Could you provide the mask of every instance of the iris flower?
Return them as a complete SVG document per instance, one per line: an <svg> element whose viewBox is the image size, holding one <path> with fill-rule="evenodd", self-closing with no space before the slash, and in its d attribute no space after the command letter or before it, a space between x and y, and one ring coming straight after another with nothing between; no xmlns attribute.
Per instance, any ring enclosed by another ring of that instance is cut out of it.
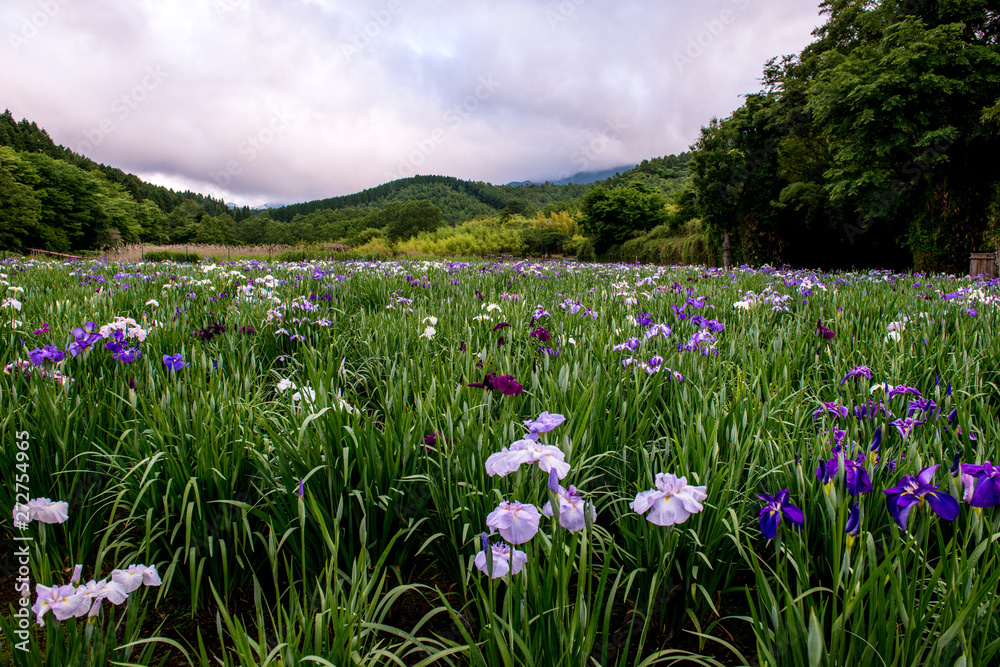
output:
<svg viewBox="0 0 1000 667"><path fill-rule="evenodd" d="M191 364L185 363L181 352L173 355L163 355L163 364L173 371L179 371Z"/></svg>
<svg viewBox="0 0 1000 667"><path fill-rule="evenodd" d="M824 414L830 414L843 419L847 418L848 412L848 408L843 406L839 406L834 402L821 402L822 407L813 413L813 417L814 421Z"/></svg>
<svg viewBox="0 0 1000 667"><path fill-rule="evenodd" d="M508 396L516 395L523 392L523 387L510 375L498 375L489 372L481 383L478 382L468 383L468 387L476 387L483 388L487 390L496 390Z"/></svg>
<svg viewBox="0 0 1000 667"><path fill-rule="evenodd" d="M642 326L649 326L655 323L652 314L648 313L642 313L635 316L635 320L637 325Z"/></svg>
<svg viewBox="0 0 1000 667"><path fill-rule="evenodd" d="M15 505L13 514L16 523L18 523L18 515L23 518L26 513L29 521L36 521L49 524L57 524L65 522L68 518L68 503L64 501L53 501L47 498L35 498L29 500L26 505Z"/></svg>
<svg viewBox="0 0 1000 667"><path fill-rule="evenodd" d="M492 579L500 578L508 574L518 574L526 563L527 555L520 550L512 549L509 545L502 543L497 543L490 546L489 551L492 562ZM485 574L489 574L490 567L487 563L487 553L485 550L477 553L474 562L476 567Z"/></svg>
<svg viewBox="0 0 1000 667"><path fill-rule="evenodd" d="M989 460L982 465L970 464L961 464L962 481L965 488L965 499L971 506L982 508L1000 506L1000 467L994 467Z"/></svg>
<svg viewBox="0 0 1000 667"><path fill-rule="evenodd" d="M544 327L538 327L529 333L529 336L537 338L541 342L546 342L551 339L551 335Z"/></svg>
<svg viewBox="0 0 1000 667"><path fill-rule="evenodd" d="M631 509L640 515L649 512L646 519L655 525L666 526L684 523L690 516L703 510L702 501L707 498L706 486L698 486L688 485L685 477L678 477L670 473L658 473L655 477L655 489L639 492L630 504Z"/></svg>
<svg viewBox="0 0 1000 667"><path fill-rule="evenodd" d="M937 408L936 402L931 399L920 399L909 401L907 415L907 417L911 417L915 414L921 412L930 412Z"/></svg>
<svg viewBox="0 0 1000 667"><path fill-rule="evenodd" d="M825 339L829 340L834 338L836 334L831 330L823 326L821 320L817 320L816 333L821 337Z"/></svg>
<svg viewBox="0 0 1000 667"><path fill-rule="evenodd" d="M552 431L566 420L564 415L553 413L545 412L541 413L537 419L533 420L525 420L523 423L530 433L526 437L533 440L537 440L540 434Z"/></svg>
<svg viewBox="0 0 1000 667"><path fill-rule="evenodd" d="M769 540L775 538L782 518L795 529L799 529L805 524L805 517L802 510L788 502L790 493L788 489L783 489L773 496L766 494L758 494L758 498L766 503L760 511L759 516L759 527L765 538Z"/></svg>
<svg viewBox="0 0 1000 667"><path fill-rule="evenodd" d="M28 353L29 358L34 366L41 366L47 360L56 363L61 361L65 358L66 354L53 345L46 345L45 347L32 349Z"/></svg>
<svg viewBox="0 0 1000 667"><path fill-rule="evenodd" d="M871 378L871 370L866 366L855 366L849 371L841 381L839 385L844 385L849 378L862 376L870 380Z"/></svg>
<svg viewBox="0 0 1000 667"><path fill-rule="evenodd" d="M860 532L860 504L856 501L849 512L845 527L845 531L847 534L847 545L849 549L855 539Z"/></svg>
<svg viewBox="0 0 1000 667"><path fill-rule="evenodd" d="M552 480L554 475L550 474L550 487L557 497L559 504L559 524L565 529L572 532L580 531L585 527L586 521L585 511L590 510L592 521L596 519L596 510L592 503L586 503L579 494L575 486L571 485L568 490ZM542 514L549 517L554 515L551 500L542 507Z"/></svg>
<svg viewBox="0 0 1000 667"><path fill-rule="evenodd" d="M957 519L959 511L959 505L957 500L949 494L943 492L930 484L938 465L934 465L924 469L915 477L907 475L902 478L898 486L883 491L886 495L888 511L895 521L903 530L907 530L907 520L910 510L926 501L927 505L941 518L949 521Z"/></svg>
<svg viewBox="0 0 1000 667"><path fill-rule="evenodd" d="M557 447L549 445L544 445L531 438L527 437L512 444L509 448L505 448L487 458L485 465L488 475L504 476L516 470L523 464L532 464L537 463L542 472L549 473L555 470L559 479L565 478L570 469L570 465L565 462L565 455L562 450Z"/></svg>
<svg viewBox="0 0 1000 667"><path fill-rule="evenodd" d="M898 385L894 387L887 385L885 386L886 394L886 400L889 401L894 397L898 395L909 394L913 394L919 397L922 396L921 392L915 388L904 385Z"/></svg>
<svg viewBox="0 0 1000 667"><path fill-rule="evenodd" d="M511 544L515 545L525 543L534 537L538 530L540 518L540 513L534 505L521 503L517 501L510 502L504 501L487 516L486 525L494 530L498 530L503 538Z"/></svg>
<svg viewBox="0 0 1000 667"><path fill-rule="evenodd" d="M911 434L915 426L925 423L922 421L910 418L905 419L897 419L889 424L895 426L904 440Z"/></svg>

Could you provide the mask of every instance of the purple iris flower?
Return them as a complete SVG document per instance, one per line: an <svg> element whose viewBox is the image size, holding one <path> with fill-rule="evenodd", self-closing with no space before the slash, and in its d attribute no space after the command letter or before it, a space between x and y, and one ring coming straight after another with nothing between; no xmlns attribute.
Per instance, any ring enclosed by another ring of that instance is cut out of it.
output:
<svg viewBox="0 0 1000 667"><path fill-rule="evenodd" d="M99 328L97 324L93 322L88 322L82 327L78 327L71 330L71 333L76 339L67 346L67 351L74 357L80 353L88 349L104 337L99 333Z"/></svg>
<svg viewBox="0 0 1000 667"><path fill-rule="evenodd" d="M924 412L930 412L937 408L937 403L931 399L919 399L909 401L907 417L912 417L915 413Z"/></svg>
<svg viewBox="0 0 1000 667"><path fill-rule="evenodd" d="M845 480L848 493L852 496L857 496L864 493L871 492L873 488L869 475L864 465L864 453L862 452L854 459L845 459Z"/></svg>
<svg viewBox="0 0 1000 667"><path fill-rule="evenodd" d="M875 432L872 442L869 448L869 457L878 457L881 447L882 439L882 432L881 427L878 427Z"/></svg>
<svg viewBox="0 0 1000 667"><path fill-rule="evenodd" d="M565 416L557 413L542 412L536 420L526 420L522 422L529 431L525 437L529 439L537 441L541 434L552 431L566 420Z"/></svg>
<svg viewBox="0 0 1000 667"><path fill-rule="evenodd" d="M191 364L185 363L181 353L178 353L173 355L163 355L162 361L171 371L179 371Z"/></svg>
<svg viewBox="0 0 1000 667"><path fill-rule="evenodd" d="M849 371L841 381L840 385L845 384L848 379L855 377L862 376L870 380L871 378L871 370L866 366L855 366Z"/></svg>
<svg viewBox="0 0 1000 667"><path fill-rule="evenodd" d="M648 313L643 313L636 316L635 319L637 325L644 326L651 326L654 322L652 314Z"/></svg>
<svg viewBox="0 0 1000 667"><path fill-rule="evenodd" d="M890 514L896 522L903 530L907 530L907 521L910 511L916 506L925 502L940 518L951 521L957 518L959 511L959 505L957 500L949 494L940 491L938 487L930 485L938 465L934 465L924 469L915 477L907 475L902 478L898 486L883 491L886 495L887 507Z"/></svg>
<svg viewBox="0 0 1000 667"><path fill-rule="evenodd" d="M113 357L122 362L130 364L141 357L142 353L137 347L131 347L123 350Z"/></svg>
<svg viewBox="0 0 1000 667"><path fill-rule="evenodd" d="M696 296L688 298L685 305L689 305L696 309L700 309L705 307L705 297Z"/></svg>
<svg viewBox="0 0 1000 667"><path fill-rule="evenodd" d="M821 320L817 320L816 333L821 337L825 339L829 340L834 338L836 334L831 330L823 326Z"/></svg>
<svg viewBox="0 0 1000 667"><path fill-rule="evenodd" d="M880 411L886 418L893 416L886 408L885 405L880 402L870 401L866 403L855 407L854 412L857 419L862 420L869 418L875 418Z"/></svg>
<svg viewBox="0 0 1000 667"><path fill-rule="evenodd" d="M495 332L507 327L511 326L509 323L505 322L501 322L491 329Z"/></svg>
<svg viewBox="0 0 1000 667"><path fill-rule="evenodd" d="M874 490L868 473L864 465L865 455L861 451L855 459L851 459L844 457L843 461L845 472L845 480L848 493L853 497ZM839 470L841 457L844 456L842 448L838 446L833 449L834 457L824 462L821 458L820 465L815 471L817 478L825 485L830 483Z"/></svg>
<svg viewBox="0 0 1000 667"><path fill-rule="evenodd" d="M842 419L847 417L849 408L837 405L836 402L821 402L822 407L813 413L813 417L814 421L824 414L831 414Z"/></svg>
<svg viewBox="0 0 1000 667"><path fill-rule="evenodd" d="M523 392L523 388L511 375L497 375L493 373L488 373L485 377L483 382L468 383L468 387L477 387L489 390L495 390L499 391L505 395L511 396L519 394Z"/></svg>
<svg viewBox="0 0 1000 667"><path fill-rule="evenodd" d="M551 334L547 330L542 327L538 327L529 333L529 336L537 338L541 342L548 342L551 338Z"/></svg>
<svg viewBox="0 0 1000 667"><path fill-rule="evenodd" d="M961 456L961 452L956 451L953 460L950 471L953 478L958 477L961 472L961 467L960 462Z"/></svg>
<svg viewBox="0 0 1000 667"><path fill-rule="evenodd" d="M789 489L785 488L773 496L766 494L758 494L758 498L766 503L760 511L759 518L759 527L765 538L769 540L776 537L779 525L783 519L795 529L799 529L805 524L805 516L801 509L789 503Z"/></svg>
<svg viewBox="0 0 1000 667"><path fill-rule="evenodd" d="M822 484L826 485L832 482L833 478L839 470L839 463L837 455L828 460L820 459L820 466L814 471L817 478Z"/></svg>
<svg viewBox="0 0 1000 667"><path fill-rule="evenodd" d="M634 351L638 348L640 344L640 340L636 337L632 337L628 339L628 340L621 344L612 347L613 351L623 351L627 350Z"/></svg>
<svg viewBox="0 0 1000 667"><path fill-rule="evenodd" d="M493 383L493 388L499 391L504 395L511 396L519 394L523 392L523 387L515 380L513 376L507 375L502 375L494 378Z"/></svg>
<svg viewBox="0 0 1000 667"><path fill-rule="evenodd" d="M989 460L982 465L968 464L961 464L962 479L965 489L966 499L971 506L982 508L1000 506L1000 467L994 467Z"/></svg>
<svg viewBox="0 0 1000 667"><path fill-rule="evenodd" d="M898 395L907 394L913 394L919 397L922 396L921 392L915 388L904 385L897 385L896 387L887 387L886 400L890 402L892 398Z"/></svg>
<svg viewBox="0 0 1000 667"><path fill-rule="evenodd" d="M889 424L895 426L904 440L906 440L915 427L926 422L910 418L905 419L897 419Z"/></svg>
<svg viewBox="0 0 1000 667"><path fill-rule="evenodd" d="M65 358L66 354L53 345L47 345L41 348L36 348L29 351L28 355L31 362L34 366L40 366L46 361L50 361L57 363Z"/></svg>
<svg viewBox="0 0 1000 667"><path fill-rule="evenodd" d="M849 512L845 528L845 532L852 537L856 537L860 531L860 504L856 501Z"/></svg>

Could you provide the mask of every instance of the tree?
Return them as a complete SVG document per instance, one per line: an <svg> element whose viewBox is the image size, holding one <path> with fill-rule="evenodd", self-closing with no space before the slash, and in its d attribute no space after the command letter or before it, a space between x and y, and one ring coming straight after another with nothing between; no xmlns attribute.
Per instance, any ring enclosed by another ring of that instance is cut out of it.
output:
<svg viewBox="0 0 1000 667"><path fill-rule="evenodd" d="M647 231L666 221L667 214L663 197L660 193L642 184L635 183L627 186L611 188L600 186L594 187L584 198L581 208L583 230L592 240L597 253L604 253L611 245L623 242L632 236L634 232Z"/></svg>
<svg viewBox="0 0 1000 667"><path fill-rule="evenodd" d="M832 150L833 166L827 173L826 187L832 202L849 206L857 216L844 225L844 232L852 241L873 228L884 228L911 250L919 269L959 271L967 264L968 252L981 244L998 173L994 159L1000 146L996 134L984 125L984 113L1000 96L1000 51L997 44L997 11L986 11L984 2L968 2L960 12L957 3L927 3L914 14L903 14L885 29L883 37L859 45L846 55L833 57L809 89L809 105Z"/></svg>
<svg viewBox="0 0 1000 667"><path fill-rule="evenodd" d="M443 224L441 212L434 204L426 200L411 200L404 202L394 202L389 204L379 216L390 240L395 241L404 240L415 236L421 232L433 232Z"/></svg>
<svg viewBox="0 0 1000 667"><path fill-rule="evenodd" d="M38 177L31 165L26 162L12 149L0 145L0 223L0 247L11 250L20 250L25 240L35 232L41 214L41 205L32 188L38 181Z"/></svg>

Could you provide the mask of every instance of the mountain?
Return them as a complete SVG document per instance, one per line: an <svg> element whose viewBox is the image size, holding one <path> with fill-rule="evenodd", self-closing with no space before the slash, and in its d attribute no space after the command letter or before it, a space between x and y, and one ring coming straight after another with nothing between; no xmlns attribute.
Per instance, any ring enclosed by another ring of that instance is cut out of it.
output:
<svg viewBox="0 0 1000 667"><path fill-rule="evenodd" d="M605 170L580 172L564 178L547 182L555 185L578 184L588 184L608 179L616 175L617 173L626 172L637 166L633 164L620 166ZM510 186L521 187L528 185L542 185L541 182L527 180L529 181L513 182L506 184Z"/></svg>

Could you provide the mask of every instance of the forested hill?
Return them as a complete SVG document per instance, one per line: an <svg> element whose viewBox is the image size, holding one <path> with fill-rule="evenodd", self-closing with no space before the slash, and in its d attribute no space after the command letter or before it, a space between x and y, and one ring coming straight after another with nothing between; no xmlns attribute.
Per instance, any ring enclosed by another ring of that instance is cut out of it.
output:
<svg viewBox="0 0 1000 667"><path fill-rule="evenodd" d="M156 204L163 213L168 213L185 201L194 202L210 215L217 215L228 212L237 220L250 214L250 208L230 209L224 201L212 197L189 191L180 192L146 182L136 176L115 167L98 163L87 157L55 143L44 129L25 119L17 122L9 110L0 115L0 146L5 146L21 153L42 154L50 158L61 161L88 172L99 172L110 182L120 185L137 203L148 200Z"/></svg>
<svg viewBox="0 0 1000 667"><path fill-rule="evenodd" d="M107 249L130 243L286 244L340 242L358 246L379 235L402 241L411 232L491 217L525 226L527 218L557 214L574 215L585 195L599 185L614 187L635 183L669 196L690 187L689 154L649 159L634 168L597 183L496 185L444 176L420 176L394 181L354 194L263 210L231 209L221 200L191 192L179 192L149 183L112 166L100 164L53 142L47 132L29 120L16 121L8 110L0 116L0 245L7 252L36 248L61 252ZM554 249L552 239L539 237L526 245L535 249ZM566 217L565 234L570 240L576 232Z"/></svg>
<svg viewBox="0 0 1000 667"><path fill-rule="evenodd" d="M635 182L641 182L668 195L688 185L690 153L647 159L633 169L616 174L606 180L585 184L555 184L547 182L542 184L501 185L463 180L451 176L420 175L394 181L354 194L272 208L266 214L274 220L289 222L297 215L304 215L321 210L359 209L366 210L383 209L388 203L396 201L428 200L439 208L444 221L454 224L482 216L505 212L513 214L535 212L577 200L596 185L619 186Z"/></svg>

